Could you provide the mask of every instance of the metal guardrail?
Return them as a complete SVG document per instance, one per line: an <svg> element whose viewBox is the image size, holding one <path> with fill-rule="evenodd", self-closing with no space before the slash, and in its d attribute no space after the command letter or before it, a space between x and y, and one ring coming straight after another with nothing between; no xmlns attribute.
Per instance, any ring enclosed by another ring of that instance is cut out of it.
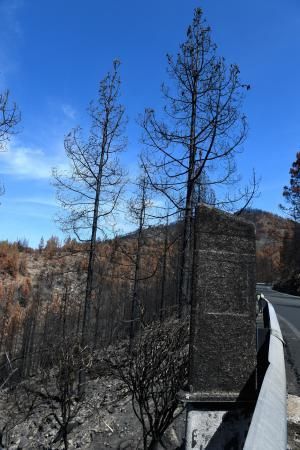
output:
<svg viewBox="0 0 300 450"><path fill-rule="evenodd" d="M269 341L268 360L269 364L265 374L252 418L251 423L244 446L244 450L286 450L287 446L287 433L286 386L286 379L283 344L284 343L276 314L274 309L270 302L265 299L269 321L270 337Z"/></svg>

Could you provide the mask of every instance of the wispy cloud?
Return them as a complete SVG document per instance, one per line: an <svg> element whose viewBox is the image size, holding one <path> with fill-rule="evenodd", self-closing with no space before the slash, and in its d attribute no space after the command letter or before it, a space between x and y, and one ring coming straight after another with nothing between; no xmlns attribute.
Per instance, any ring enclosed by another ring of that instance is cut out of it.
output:
<svg viewBox="0 0 300 450"><path fill-rule="evenodd" d="M21 31L20 26L17 15L19 10L23 3L23 0L2 0L0 4L0 10L2 22L2 24L8 28L8 31L12 31L15 33L20 34Z"/></svg>
<svg viewBox="0 0 300 450"><path fill-rule="evenodd" d="M15 176L32 179L46 179L51 177L53 167L57 167L60 169L64 170L68 168L67 163L61 154L56 152L50 153L43 150L22 146L15 146L11 144L8 151L0 154L0 173L6 175Z"/></svg>
<svg viewBox="0 0 300 450"><path fill-rule="evenodd" d="M6 84L6 78L8 73L15 70L17 66L17 63L15 59L12 55L17 39L22 35L20 23L18 17L19 11L23 4L23 0L0 0L0 15L1 19L0 36L0 87L3 88Z"/></svg>
<svg viewBox="0 0 300 450"><path fill-rule="evenodd" d="M71 105L67 104L63 104L62 107L62 111L65 116L69 119L74 120L76 116L76 111Z"/></svg>
<svg viewBox="0 0 300 450"><path fill-rule="evenodd" d="M32 196L33 197L25 197L15 198L13 203L17 204L37 206L48 207L52 208L55 207L55 209L58 205L58 204L54 197L43 197L45 198L40 197L36 197Z"/></svg>

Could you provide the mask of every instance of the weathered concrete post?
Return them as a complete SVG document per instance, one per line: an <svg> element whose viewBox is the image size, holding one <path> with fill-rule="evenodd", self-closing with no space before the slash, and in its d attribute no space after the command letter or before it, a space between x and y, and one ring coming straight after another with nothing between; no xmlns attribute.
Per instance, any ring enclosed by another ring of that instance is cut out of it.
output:
<svg viewBox="0 0 300 450"><path fill-rule="evenodd" d="M256 378L255 269L255 230L253 225L237 217L200 204L197 211L195 227L195 249L192 288L193 292L192 297L190 346L189 392L185 394L185 399L190 402L188 410L187 449L226 448L227 442L234 442L234 446L228 448L240 449L245 436L249 419L249 407L255 400Z"/></svg>

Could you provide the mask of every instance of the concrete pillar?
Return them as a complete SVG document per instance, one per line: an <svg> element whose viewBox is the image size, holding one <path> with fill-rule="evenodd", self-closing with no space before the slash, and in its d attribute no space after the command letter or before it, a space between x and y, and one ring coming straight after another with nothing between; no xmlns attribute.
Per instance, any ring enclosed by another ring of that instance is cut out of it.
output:
<svg viewBox="0 0 300 450"><path fill-rule="evenodd" d="M255 400L256 382L256 327L255 288L255 232L254 225L237 217L200 204L197 211L195 227L195 248L192 287L192 296L190 350L189 391L184 396L186 401L190 402L189 409L188 431L187 440L191 444L186 448L210 448L209 443L215 434L214 429L223 433L222 437L216 435L214 439L224 439L224 429L228 435L228 427L224 426L224 416L231 424L232 432L228 438L240 441L249 420L249 409ZM207 424L213 420L211 428ZM242 426L240 419L244 417ZM206 435L202 430L207 429ZM237 444L234 448L241 448ZM194 425L198 422L199 427ZM239 429L237 433L236 424Z"/></svg>

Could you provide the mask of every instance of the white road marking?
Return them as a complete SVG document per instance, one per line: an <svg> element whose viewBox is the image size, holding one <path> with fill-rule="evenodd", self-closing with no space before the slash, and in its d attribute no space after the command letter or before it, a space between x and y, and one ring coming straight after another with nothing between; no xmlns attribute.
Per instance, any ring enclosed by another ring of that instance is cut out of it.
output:
<svg viewBox="0 0 300 450"><path fill-rule="evenodd" d="M286 324L299 340L300 340L300 331L292 324L286 319L279 314L277 312L277 316L280 320L281 321Z"/></svg>

